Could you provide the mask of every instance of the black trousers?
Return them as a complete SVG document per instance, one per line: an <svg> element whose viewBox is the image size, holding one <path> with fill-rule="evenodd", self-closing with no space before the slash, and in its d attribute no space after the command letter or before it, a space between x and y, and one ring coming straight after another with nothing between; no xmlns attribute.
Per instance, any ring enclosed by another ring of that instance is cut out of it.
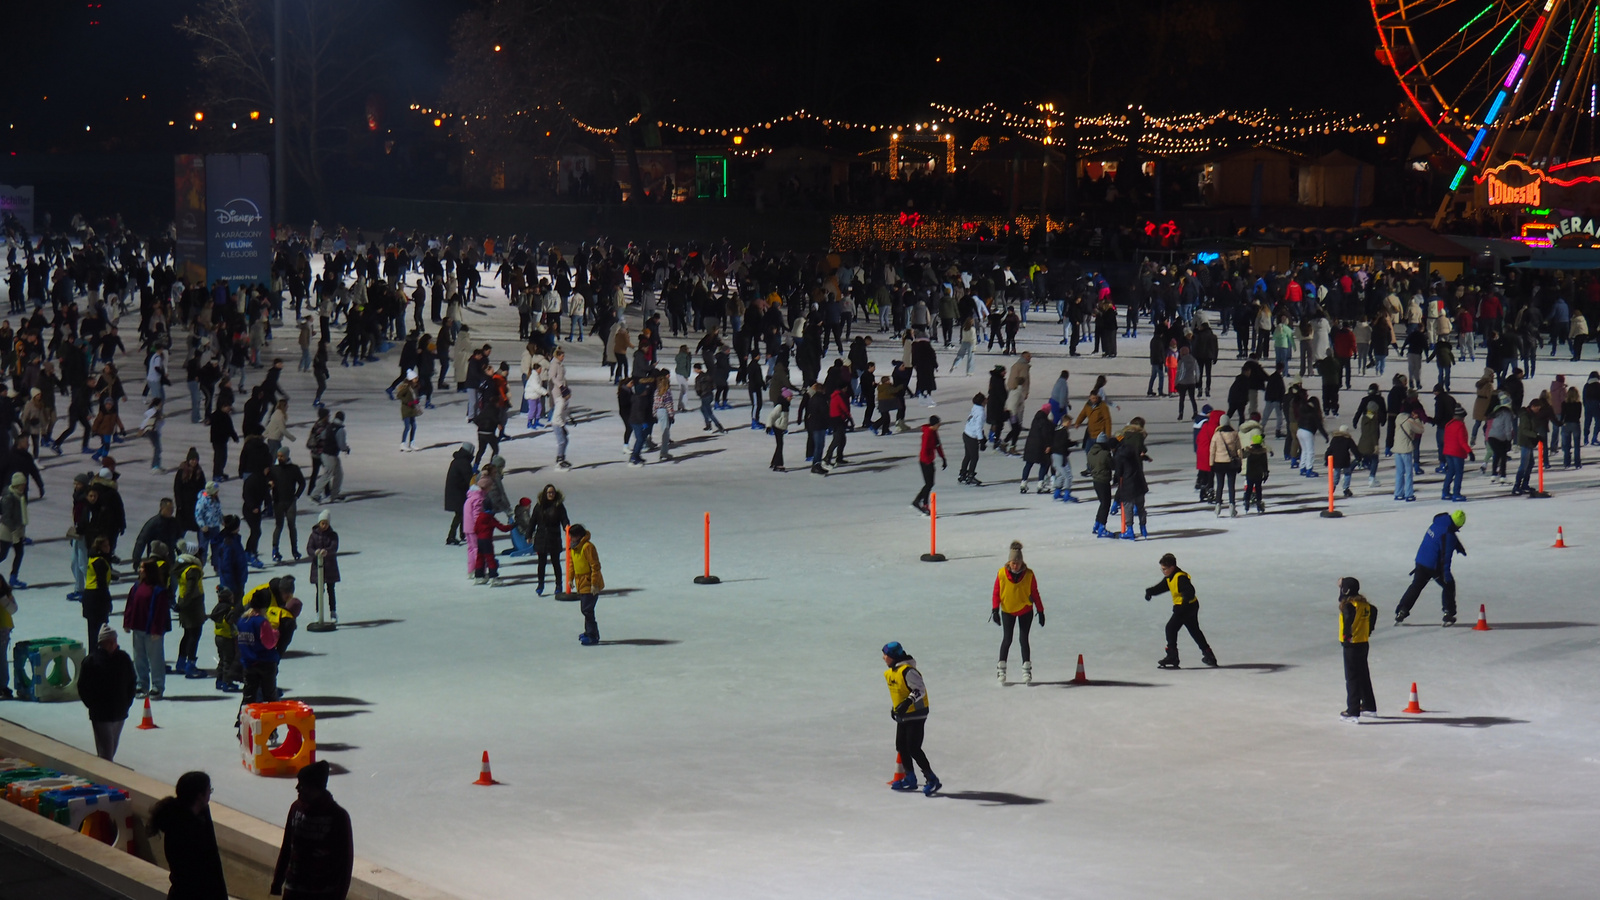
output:
<svg viewBox="0 0 1600 900"><path fill-rule="evenodd" d="M245 667L241 700L241 709L244 704L262 702L274 702L279 698L276 684L277 674L277 667L275 663L259 662Z"/></svg>
<svg viewBox="0 0 1600 900"><path fill-rule="evenodd" d="M1370 645L1366 642L1342 644L1346 693L1346 712L1354 715L1363 712L1376 712L1376 704L1368 664L1368 653Z"/></svg>
<svg viewBox="0 0 1600 900"><path fill-rule="evenodd" d="M1109 482L1104 483L1096 481L1094 487L1098 502L1098 506L1096 514L1096 521L1100 526L1105 526L1109 514L1109 510L1112 498L1111 491L1111 486Z"/></svg>
<svg viewBox="0 0 1600 900"><path fill-rule="evenodd" d="M1441 576L1433 569L1417 565L1413 571L1413 581L1404 594L1396 611L1397 616L1404 614L1408 615L1419 597L1424 586L1430 581L1438 581L1442 589L1442 611L1445 616L1453 618L1456 614L1456 586L1452 576Z"/></svg>
<svg viewBox="0 0 1600 900"><path fill-rule="evenodd" d="M834 426L831 440L823 456L823 460L841 464L845 462L846 432L845 425L841 422Z"/></svg>
<svg viewBox="0 0 1600 900"><path fill-rule="evenodd" d="M999 653L999 661L1007 661L1012 642L1014 628L1020 625L1018 636L1022 660L1025 664L1031 660L1029 633L1034 617L1034 613L1031 607L1026 612L1019 615L1002 612L1001 616L1003 632Z"/></svg>
<svg viewBox="0 0 1600 900"><path fill-rule="evenodd" d="M594 593L579 594L580 610L584 618L584 630L591 642L599 642L598 626L595 616L595 607L599 596Z"/></svg>
<svg viewBox="0 0 1600 900"><path fill-rule="evenodd" d="M537 591L542 594L545 582L545 569L548 564L555 579L558 590L563 587L564 576L561 566L561 549L551 551L537 550Z"/></svg>
<svg viewBox="0 0 1600 900"><path fill-rule="evenodd" d="M964 453L960 468L960 477L967 479L975 479L980 452L980 440L964 434L962 434Z"/></svg>
<svg viewBox="0 0 1600 900"><path fill-rule="evenodd" d="M463 514L461 510L457 510L454 515L447 533L447 541L458 540L464 537L463 520Z"/></svg>
<svg viewBox="0 0 1600 900"><path fill-rule="evenodd" d="M927 505L934 485L935 477L935 468L932 462L919 463L925 483L914 500L914 505L923 506Z"/></svg>
<svg viewBox="0 0 1600 900"><path fill-rule="evenodd" d="M775 437L775 449L770 464L774 468L784 468L783 444L786 431L773 429L770 433Z"/></svg>
<svg viewBox="0 0 1600 900"><path fill-rule="evenodd" d="M246 550L249 555L254 556L258 554L261 531L262 513L259 509L253 512L246 512L244 517L248 527L248 535L246 543Z"/></svg>
<svg viewBox="0 0 1600 900"><path fill-rule="evenodd" d="M1165 628L1167 656L1175 662L1178 658L1178 654L1176 642L1179 631L1186 628L1200 649L1203 659L1209 659L1214 656L1198 623L1199 602L1174 604L1172 614Z"/></svg>
<svg viewBox="0 0 1600 900"><path fill-rule="evenodd" d="M896 731L896 751L900 755L908 777L914 773L913 765L920 768L926 781L935 778L925 754L922 749L926 718L899 720Z"/></svg>

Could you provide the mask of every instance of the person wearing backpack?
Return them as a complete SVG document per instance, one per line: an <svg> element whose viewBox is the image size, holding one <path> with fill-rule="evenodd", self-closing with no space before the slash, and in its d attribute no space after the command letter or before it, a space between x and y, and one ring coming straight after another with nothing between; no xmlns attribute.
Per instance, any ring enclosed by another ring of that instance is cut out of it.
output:
<svg viewBox="0 0 1600 900"><path fill-rule="evenodd" d="M328 410L324 407L318 408L316 421L309 430L305 444L312 462L312 469L307 483L313 485L317 483L322 463L322 450L330 417Z"/></svg>

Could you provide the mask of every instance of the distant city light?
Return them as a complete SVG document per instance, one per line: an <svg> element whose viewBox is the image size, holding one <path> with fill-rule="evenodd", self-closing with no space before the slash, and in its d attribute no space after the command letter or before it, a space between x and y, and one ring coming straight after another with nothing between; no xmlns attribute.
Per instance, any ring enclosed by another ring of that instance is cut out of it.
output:
<svg viewBox="0 0 1600 900"><path fill-rule="evenodd" d="M501 44L496 44L493 48L494 52L501 52L502 48Z"/></svg>
<svg viewBox="0 0 1600 900"><path fill-rule="evenodd" d="M194 120L197 122L203 122L204 118L204 113L201 111L196 111L194 114Z"/></svg>
<svg viewBox="0 0 1600 900"><path fill-rule="evenodd" d="M252 120L258 120L260 117L260 112L254 110L250 112L249 117Z"/></svg>
<svg viewBox="0 0 1600 900"><path fill-rule="evenodd" d="M442 127L442 119L438 118L433 119L434 127Z"/></svg>

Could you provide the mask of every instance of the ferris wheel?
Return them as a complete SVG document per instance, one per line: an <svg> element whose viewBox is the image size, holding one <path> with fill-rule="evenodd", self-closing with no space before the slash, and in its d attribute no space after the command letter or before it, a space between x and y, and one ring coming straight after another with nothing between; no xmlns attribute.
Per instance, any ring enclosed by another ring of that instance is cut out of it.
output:
<svg viewBox="0 0 1600 900"><path fill-rule="evenodd" d="M1369 0L1380 40L1379 60L1390 67L1410 101L1456 159L1450 191L1454 192L1466 178L1514 157L1547 171L1581 165L1600 155L1600 0Z"/></svg>

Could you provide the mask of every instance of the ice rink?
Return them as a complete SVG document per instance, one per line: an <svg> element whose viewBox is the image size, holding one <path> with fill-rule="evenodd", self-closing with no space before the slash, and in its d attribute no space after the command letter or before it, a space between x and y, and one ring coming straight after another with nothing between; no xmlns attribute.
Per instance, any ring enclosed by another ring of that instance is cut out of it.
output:
<svg viewBox="0 0 1600 900"><path fill-rule="evenodd" d="M1144 400L1147 339L1121 341L1121 358L1066 360L1053 314L1035 314L1021 341L1033 354L1034 409L1065 365L1078 406L1097 373L1110 373L1116 428L1137 414L1150 420L1151 539L1132 543L1091 538L1093 507L1017 493L1020 458L985 453L976 488L956 485L960 422L999 354L981 355L973 376L941 376L937 408L911 402L910 421L941 415L952 466L939 480L941 564L922 564L929 522L907 506L919 486L916 435L851 435L848 465L823 478L805 471L803 434L788 437L789 474L768 472L772 438L749 429L742 385L721 437L703 434L695 410L678 417L678 461L630 469L597 340L567 346L577 414L568 473L553 468L554 438L544 431L504 443L512 500L554 482L596 539L608 587L597 610L604 647L580 647L577 606L534 595L529 561L506 560L507 587L472 586L460 547L444 547L443 479L453 449L475 435L454 392L421 418L417 453L398 453L399 411L384 395L398 351L362 368L334 368L328 405L349 415L348 502L330 506L343 545L340 630L297 635L279 683L317 709L321 756L339 765L331 790L353 816L358 854L465 898L1287 898L1590 898L1600 882L1600 696L1594 578L1600 467L1549 474L1550 500L1515 499L1469 467L1458 627L1438 628L1438 588L1426 592L1406 628L1389 625L1424 528L1441 511L1431 429L1415 503L1392 502L1393 462L1385 460L1379 490L1358 476L1343 519L1321 519L1326 481L1302 479L1276 458L1264 515L1221 520L1195 502L1190 424L1169 400ZM118 761L168 782L193 767L212 773L218 802L279 822L294 796L293 783L252 777L240 767L232 724L236 700L203 680L170 679L152 731L125 730ZM70 443L67 456L45 459L48 499L33 503L15 639L83 633L78 605L67 602L70 477L93 466ZM925 749L945 785L942 797L891 793L894 736L878 647L898 639L918 660L932 699ZM993 672L1000 631L988 622L991 584L1014 538L1037 573L1050 624L1033 632L1036 684L998 688ZM1382 720L1345 725L1335 582L1354 575L1381 611L1370 657ZM1185 634L1182 671L1157 670L1169 600L1141 601L1167 551L1192 575L1220 669L1204 669ZM122 554L173 479L148 472L148 447L134 441L117 449L130 524ZM7 702L0 715L85 749L94 748L82 706ZM517 368L516 317L496 288L467 321ZM312 391L289 328L278 330L301 464ZM179 385L164 441L169 467L192 445L210 451ZM712 513L714 586L698 586L701 512ZM1560 371L1580 386L1592 364L1542 361L1530 397ZM1237 367L1226 335L1211 400L1220 406ZM483 749L503 786L473 787ZM1474 365L1456 367L1457 397L1469 404ZM1400 715L1414 681L1427 715ZM223 485L224 509L239 511L238 481ZM1070 685L1081 652L1092 684ZM885 373L899 343L871 353ZM1482 602L1494 631L1470 630ZM317 512L301 504L302 541ZM200 664L215 664L208 628ZM1571 549L1550 549L1561 524ZM137 385L138 357L120 368ZM1360 391L1344 392L1347 418Z"/></svg>

